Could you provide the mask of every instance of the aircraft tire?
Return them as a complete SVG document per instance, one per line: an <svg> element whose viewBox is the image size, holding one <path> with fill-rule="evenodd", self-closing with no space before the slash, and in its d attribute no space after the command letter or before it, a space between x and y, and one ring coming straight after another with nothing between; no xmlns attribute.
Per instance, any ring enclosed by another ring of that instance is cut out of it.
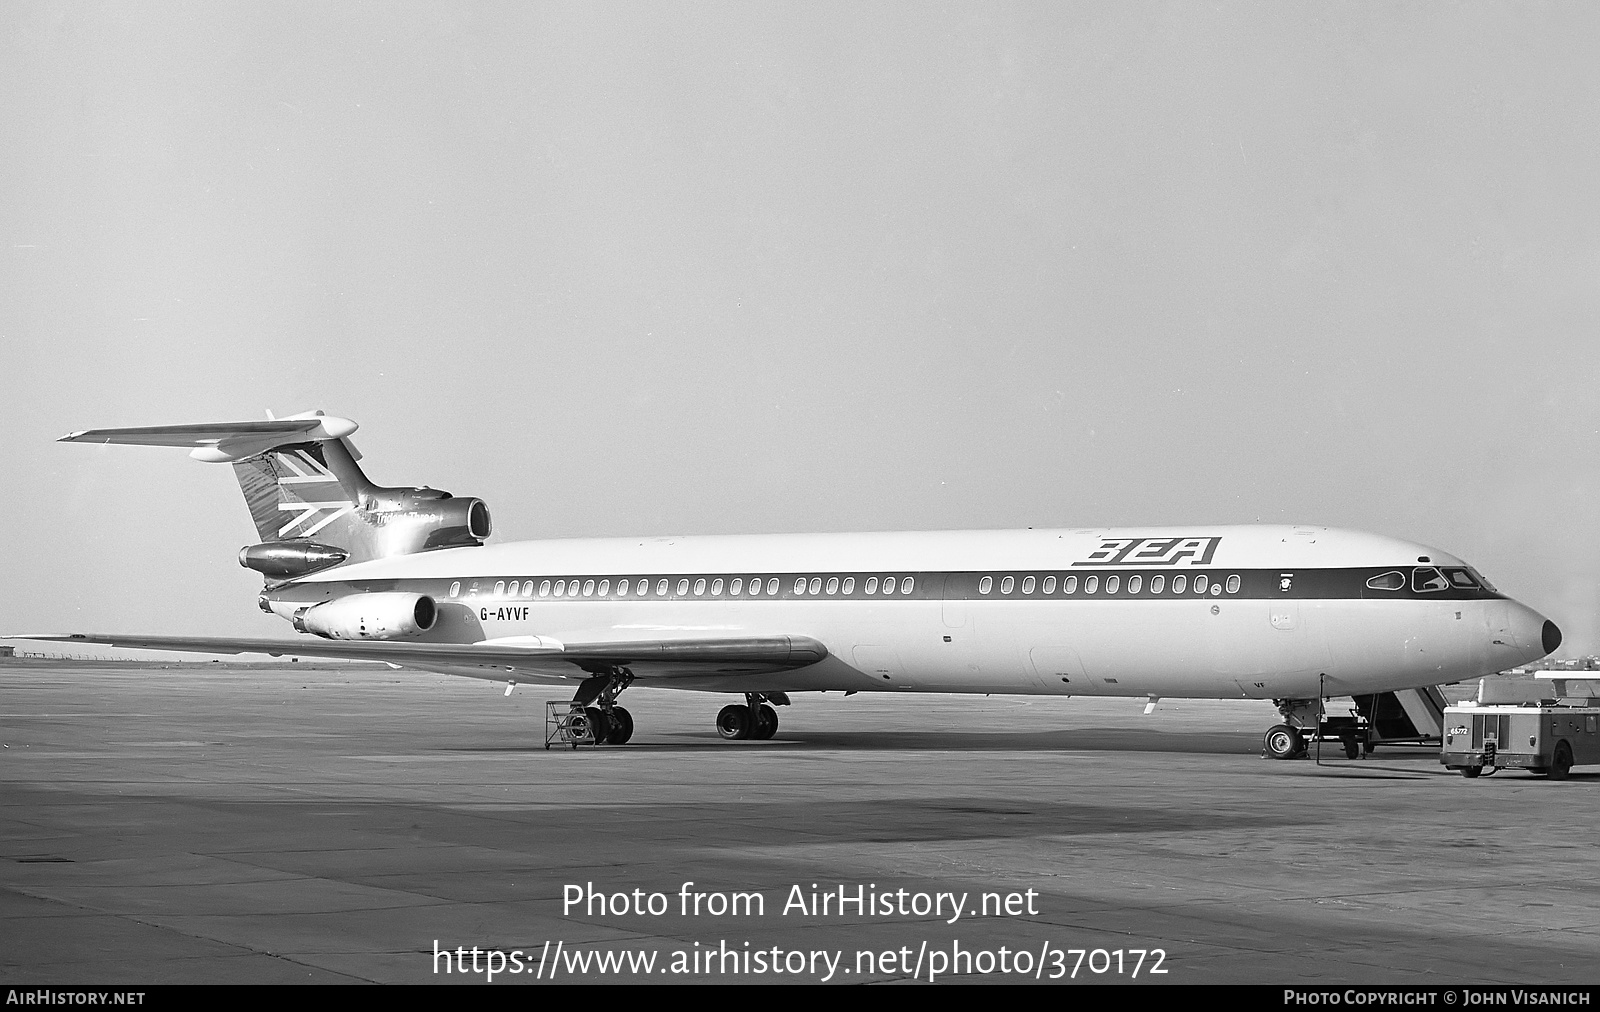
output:
<svg viewBox="0 0 1600 1012"><path fill-rule="evenodd" d="M613 745L624 745L630 740L634 730L634 722L628 710L619 706L614 706L611 711L611 729L606 743Z"/></svg>
<svg viewBox="0 0 1600 1012"><path fill-rule="evenodd" d="M1287 725L1282 724L1269 727L1264 736L1264 748L1267 755L1275 759L1285 760L1294 758L1302 753L1305 747L1303 736L1295 729Z"/></svg>
<svg viewBox="0 0 1600 1012"><path fill-rule="evenodd" d="M1478 778L1482 772L1482 766L1463 766L1460 770L1463 777L1469 778Z"/></svg>
<svg viewBox="0 0 1600 1012"><path fill-rule="evenodd" d="M1361 745L1352 735L1342 740L1343 749L1347 759L1353 760L1358 758L1361 753Z"/></svg>
<svg viewBox="0 0 1600 1012"><path fill-rule="evenodd" d="M752 721L750 709L742 704L730 704L719 711L716 722L718 732L721 737L728 740L742 740L750 737Z"/></svg>
<svg viewBox="0 0 1600 1012"><path fill-rule="evenodd" d="M1548 776L1550 780L1563 780L1567 779L1573 764L1573 757L1570 747L1567 742L1563 741L1558 743L1548 770Z"/></svg>
<svg viewBox="0 0 1600 1012"><path fill-rule="evenodd" d="M774 737L778 728L778 717L776 712L770 705L762 704L756 711L756 725L752 732L751 737L757 740L769 740Z"/></svg>
<svg viewBox="0 0 1600 1012"><path fill-rule="evenodd" d="M597 707L587 707L585 712L588 719L593 739L596 744L603 744L608 743L612 728L611 723L604 712Z"/></svg>

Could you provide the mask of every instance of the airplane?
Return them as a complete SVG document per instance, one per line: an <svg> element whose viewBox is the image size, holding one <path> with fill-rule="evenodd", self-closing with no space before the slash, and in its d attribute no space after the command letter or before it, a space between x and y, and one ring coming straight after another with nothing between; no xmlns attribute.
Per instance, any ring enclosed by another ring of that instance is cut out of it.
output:
<svg viewBox="0 0 1600 1012"><path fill-rule="evenodd" d="M572 685L579 732L603 744L626 744L635 724L617 697L632 684L743 695L715 717L723 739L772 739L791 694L811 691L980 693L1146 697L1196 698L1273 700L1283 720L1264 733L1264 753L1283 759L1301 756L1326 699L1454 682L1529 663L1556 650L1562 637L1554 622L1504 595L1464 560L1430 547L1372 534L1317 526L1212 526L568 539L489 544L492 517L484 501L429 488L375 486L358 465L354 421L316 411L259 421L84 430L60 441L186 447L199 461L232 464L260 541L240 550L239 563L265 578L258 605L305 635L292 639L96 634L28 636L135 648L356 659L508 683Z"/></svg>

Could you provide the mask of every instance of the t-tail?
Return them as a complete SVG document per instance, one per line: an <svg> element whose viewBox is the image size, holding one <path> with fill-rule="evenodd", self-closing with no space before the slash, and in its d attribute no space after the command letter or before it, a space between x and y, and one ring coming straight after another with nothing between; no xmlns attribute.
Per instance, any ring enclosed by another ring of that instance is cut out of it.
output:
<svg viewBox="0 0 1600 1012"><path fill-rule="evenodd" d="M372 484L357 463L361 457L347 437L357 429L356 422L317 411L271 420L86 430L65 435L60 441L189 447L193 458L211 463L231 463L261 542L240 550L240 565L262 573L270 586L335 566L438 549L481 545L492 529L488 508L482 500L424 487L388 487Z"/></svg>

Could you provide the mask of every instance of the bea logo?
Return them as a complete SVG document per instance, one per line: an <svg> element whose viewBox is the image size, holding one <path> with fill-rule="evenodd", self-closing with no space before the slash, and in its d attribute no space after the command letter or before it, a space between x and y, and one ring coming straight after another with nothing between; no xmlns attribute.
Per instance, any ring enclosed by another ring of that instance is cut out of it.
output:
<svg viewBox="0 0 1600 1012"><path fill-rule="evenodd" d="M1186 564L1198 566L1209 564L1222 537L1173 537L1169 538L1122 538L1102 540L1099 548L1082 561L1074 562L1072 566L1168 566Z"/></svg>

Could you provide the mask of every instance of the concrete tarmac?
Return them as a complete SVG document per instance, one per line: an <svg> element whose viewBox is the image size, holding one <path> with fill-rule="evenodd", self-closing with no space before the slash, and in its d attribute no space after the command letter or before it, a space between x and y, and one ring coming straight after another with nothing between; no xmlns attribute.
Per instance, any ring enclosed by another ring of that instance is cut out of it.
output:
<svg viewBox="0 0 1600 1012"><path fill-rule="evenodd" d="M562 981L740 982L997 981L1429 985L1594 983L1600 976L1600 887L1595 880L1600 772L1582 768L1561 784L1510 771L1474 782L1442 771L1434 751L1381 749L1366 759L1276 762L1259 758L1260 734L1276 715L1265 702L1164 701L1147 717L1140 700L797 694L772 742L721 742L711 720L729 697L633 687L623 695L638 728L624 748L545 750L543 700L571 694L524 684L506 699L502 684L370 667L188 665L164 669L21 662L0 666L0 974L7 983L485 982L494 949L505 957L494 985ZM628 910L563 905L588 885ZM731 893L746 893L745 909L712 913Z"/></svg>

